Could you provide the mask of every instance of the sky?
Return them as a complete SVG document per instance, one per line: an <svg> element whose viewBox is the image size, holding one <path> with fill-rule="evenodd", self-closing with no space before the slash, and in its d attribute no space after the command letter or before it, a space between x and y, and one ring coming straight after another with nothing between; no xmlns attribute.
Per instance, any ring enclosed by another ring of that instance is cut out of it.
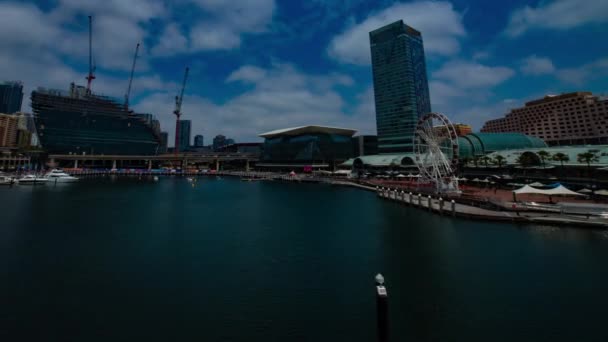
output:
<svg viewBox="0 0 608 342"><path fill-rule="evenodd" d="M96 68L93 92L123 98L126 91L135 45L142 44L134 78L130 103L135 111L154 114L161 122L162 130L169 132L171 141L175 129L174 98L179 91L185 67L191 68L183 102L183 119L192 121L192 135L203 134L207 145L215 135L222 134L241 142L261 141L257 134L280 128L317 124L357 129L360 134L376 134L368 31L401 19L423 33L432 110L446 114L452 121L471 124L476 131L489 119L503 116L511 108L522 106L524 102L547 95L581 90L608 94L608 1L574 0L521 0L499 1L475 0L434 1L292 0L257 0L237 1L215 0L52 0L10 1L0 0L0 80L22 80L27 97L37 87L67 89L71 81L84 85L88 69L88 14L93 16L93 52ZM29 98L23 105L23 111L30 111Z"/></svg>

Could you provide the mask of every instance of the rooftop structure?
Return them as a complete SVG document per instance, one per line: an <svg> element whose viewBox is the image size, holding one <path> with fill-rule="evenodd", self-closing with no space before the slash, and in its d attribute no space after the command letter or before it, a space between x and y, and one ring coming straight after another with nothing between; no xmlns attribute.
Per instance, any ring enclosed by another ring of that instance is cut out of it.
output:
<svg viewBox="0 0 608 342"><path fill-rule="evenodd" d="M548 147L546 143L540 139L535 137L529 136L519 133L472 133L458 138L459 150L459 159L476 156L480 156L497 151L512 149L533 148L543 148Z"/></svg>
<svg viewBox="0 0 608 342"><path fill-rule="evenodd" d="M260 137L267 138L272 138L278 136L293 136L305 134L310 133L317 133L334 134L351 136L355 134L356 130L351 129L334 127L314 125L308 126L303 126L281 129L270 131L265 133L259 134Z"/></svg>
<svg viewBox="0 0 608 342"><path fill-rule="evenodd" d="M542 139L550 145L597 144L603 144L608 143L608 99L601 99L588 92L575 92L558 95L548 95L541 99L527 102L524 107L511 110L505 117L486 122L481 130L483 132L519 132Z"/></svg>

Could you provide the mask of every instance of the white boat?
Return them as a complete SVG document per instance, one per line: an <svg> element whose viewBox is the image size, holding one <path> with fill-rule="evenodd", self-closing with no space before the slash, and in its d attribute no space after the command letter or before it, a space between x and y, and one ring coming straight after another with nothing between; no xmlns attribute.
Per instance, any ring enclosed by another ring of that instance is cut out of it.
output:
<svg viewBox="0 0 608 342"><path fill-rule="evenodd" d="M17 181L18 183L23 185L30 184L44 184L48 182L48 178L40 177L35 176L30 174L18 179Z"/></svg>
<svg viewBox="0 0 608 342"><path fill-rule="evenodd" d="M12 185L14 183L14 179L13 178L8 176L0 175L0 185Z"/></svg>
<svg viewBox="0 0 608 342"><path fill-rule="evenodd" d="M74 182L78 181L78 178L69 175L61 170L57 169L53 169L53 170L49 172L44 176L49 179L48 180L49 182L54 183L67 183Z"/></svg>

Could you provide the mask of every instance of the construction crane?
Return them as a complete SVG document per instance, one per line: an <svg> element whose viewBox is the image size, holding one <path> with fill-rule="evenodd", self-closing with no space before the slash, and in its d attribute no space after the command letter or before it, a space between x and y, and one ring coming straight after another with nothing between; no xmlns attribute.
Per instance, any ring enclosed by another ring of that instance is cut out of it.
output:
<svg viewBox="0 0 608 342"><path fill-rule="evenodd" d="M136 47L135 52L133 59L132 67L129 81L127 91L125 95L125 101L124 106L126 111L130 110L129 109L129 100L134 73L137 57L138 59L138 51L140 46L139 42Z"/></svg>
<svg viewBox="0 0 608 342"><path fill-rule="evenodd" d="M182 104L184 91L188 75L189 69L190 68L186 67L182 85L180 95L175 97L175 109L173 113L176 115L176 119L175 142L175 154L179 154L179 134L181 111Z"/></svg>
<svg viewBox="0 0 608 342"><path fill-rule="evenodd" d="M95 67L93 64L92 49L92 16L88 16L89 22L89 71L88 75L85 79L87 80L87 94L91 94L91 84L95 77L94 75Z"/></svg>

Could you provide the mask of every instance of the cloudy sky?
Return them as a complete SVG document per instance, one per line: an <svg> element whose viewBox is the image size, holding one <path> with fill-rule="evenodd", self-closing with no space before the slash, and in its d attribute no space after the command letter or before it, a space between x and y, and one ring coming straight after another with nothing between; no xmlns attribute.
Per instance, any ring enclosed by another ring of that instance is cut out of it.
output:
<svg viewBox="0 0 608 342"><path fill-rule="evenodd" d="M454 121L470 123L478 130L485 120L503 115L508 109L522 105L524 101L551 93L585 90L601 93L608 93L608 1L574 0L517 0L503 1L469 0L438 1L290 0L103 0L66 0L10 1L0 0L0 79L24 81L27 93L38 86L67 89L70 82L84 83L87 70L87 15L94 15L94 57L97 67L93 91L122 98L126 90L133 51L137 43L142 42L133 88L132 104L136 111L154 113L161 121L163 130L174 131L173 103L186 65L191 69L183 106L184 118L193 121L193 134L203 134L207 144L215 134L223 134L241 141L258 141L257 134L269 130L306 124L325 124L358 129L362 133L376 133L368 35L370 30L400 19L422 32L426 50L432 109L446 114ZM29 101L24 101L24 110L29 111Z"/></svg>

